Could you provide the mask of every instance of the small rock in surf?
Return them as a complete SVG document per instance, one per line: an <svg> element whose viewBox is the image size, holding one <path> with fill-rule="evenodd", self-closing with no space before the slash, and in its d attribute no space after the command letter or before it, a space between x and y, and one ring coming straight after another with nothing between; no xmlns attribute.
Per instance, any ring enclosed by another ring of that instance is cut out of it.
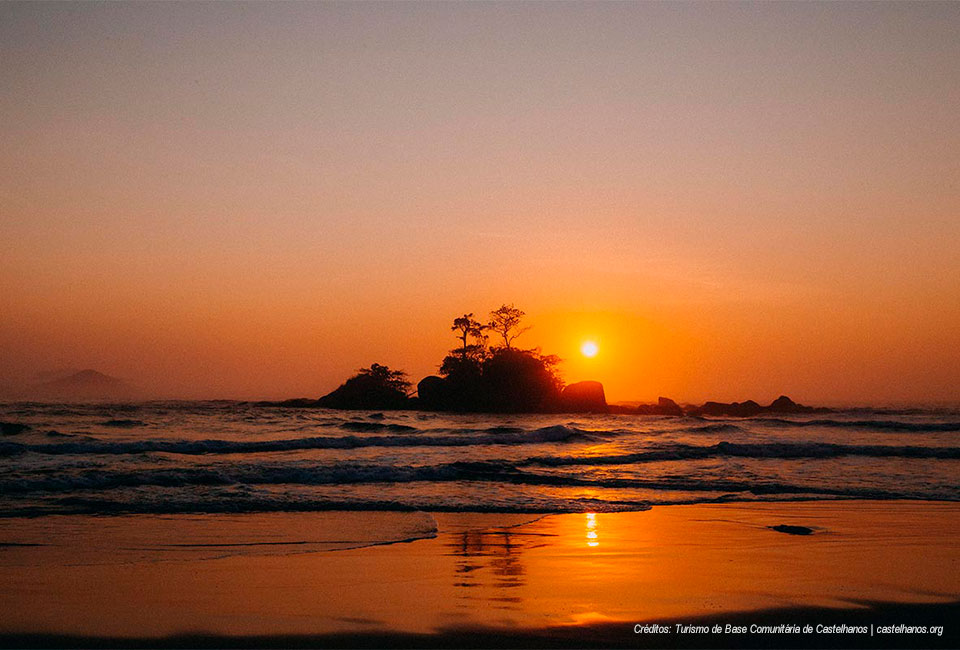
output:
<svg viewBox="0 0 960 650"><path fill-rule="evenodd" d="M811 535L814 531L810 527L787 525L780 524L782 525L770 526L769 528L775 531L786 534L795 535Z"/></svg>

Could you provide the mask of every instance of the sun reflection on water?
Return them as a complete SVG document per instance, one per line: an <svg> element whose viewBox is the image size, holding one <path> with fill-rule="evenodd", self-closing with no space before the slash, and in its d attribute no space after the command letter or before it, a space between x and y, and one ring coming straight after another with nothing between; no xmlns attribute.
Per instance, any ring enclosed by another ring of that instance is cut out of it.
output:
<svg viewBox="0 0 960 650"><path fill-rule="evenodd" d="M586 521L586 544L590 547L596 547L599 545L597 529L596 513L585 513Z"/></svg>

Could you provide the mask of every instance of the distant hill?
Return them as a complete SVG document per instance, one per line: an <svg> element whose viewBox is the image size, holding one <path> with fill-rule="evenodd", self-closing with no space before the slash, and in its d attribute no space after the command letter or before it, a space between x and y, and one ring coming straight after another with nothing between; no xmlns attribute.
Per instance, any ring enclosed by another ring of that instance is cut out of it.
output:
<svg viewBox="0 0 960 650"><path fill-rule="evenodd" d="M92 401L115 400L123 401L143 398L140 390L122 380L91 369L86 369L62 377L30 386L18 396L24 399L47 401Z"/></svg>

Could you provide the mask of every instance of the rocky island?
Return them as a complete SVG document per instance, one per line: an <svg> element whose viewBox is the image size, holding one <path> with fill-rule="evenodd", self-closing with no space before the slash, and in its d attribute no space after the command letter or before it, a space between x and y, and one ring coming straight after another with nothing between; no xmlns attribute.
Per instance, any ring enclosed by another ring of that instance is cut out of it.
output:
<svg viewBox="0 0 960 650"><path fill-rule="evenodd" d="M561 360L554 355L543 355L539 349L521 349L514 346L515 339L527 329L519 327L525 312L506 304L490 313L490 320L485 324L475 319L473 312L455 318L451 328L460 344L445 357L439 367L439 374L427 376L417 383L415 394L405 372L376 363L359 371L333 391L319 398L299 398L275 402L260 402L261 405L294 408L321 408L371 410L396 410L405 409L450 412L505 413L610 413L667 416L704 416L749 417L765 414L788 414L822 412L830 410L801 405L782 395L765 407L752 400L729 403L709 401L701 405L681 405L666 397L660 397L657 403L628 406L607 404L603 384L597 381L582 381L565 385L555 369ZM490 345L488 332L494 332L499 340L496 345Z"/></svg>

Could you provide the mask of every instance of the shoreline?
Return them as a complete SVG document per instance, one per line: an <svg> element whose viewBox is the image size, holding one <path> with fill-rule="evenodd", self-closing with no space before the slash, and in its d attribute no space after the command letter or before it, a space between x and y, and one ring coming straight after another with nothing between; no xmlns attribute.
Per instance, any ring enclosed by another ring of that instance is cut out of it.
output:
<svg viewBox="0 0 960 650"><path fill-rule="evenodd" d="M0 647L554 647L757 647L956 647L958 638L950 623L960 619L960 540L960 504L954 502L833 500L656 506L647 511L545 515L431 512L437 534L410 542L281 554L220 555L118 563L116 553L79 559L69 547L8 547L3 549ZM728 624L828 622L943 625L944 635L727 635L634 635L636 623L706 622ZM70 515L32 520L42 527L73 526L74 544L85 544L80 522L103 542L122 548L137 545L146 525L182 534L184 521L218 526L218 516L114 516L103 518ZM298 540L319 520L346 539L372 520L369 511L327 513L252 514L232 517L239 530L266 529Z"/></svg>
<svg viewBox="0 0 960 650"><path fill-rule="evenodd" d="M514 629L487 627L441 629L433 633L415 633L391 631L286 635L222 635L183 633L160 637L106 637L48 634L0 634L0 648L386 648L711 648L955 648L960 640L959 627L950 623L960 619L960 600L945 603L911 603L865 602L859 608L794 607L662 620L629 620L577 625ZM925 628L925 632L913 630L878 632L880 626ZM852 627L868 627L873 625L874 633L846 630ZM790 632L788 626L801 628L800 632ZM804 625L813 628L813 632L803 632ZM943 628L942 634L934 630L938 625ZM658 632L647 632L650 627L658 628ZM714 631L717 624L725 630Z"/></svg>

